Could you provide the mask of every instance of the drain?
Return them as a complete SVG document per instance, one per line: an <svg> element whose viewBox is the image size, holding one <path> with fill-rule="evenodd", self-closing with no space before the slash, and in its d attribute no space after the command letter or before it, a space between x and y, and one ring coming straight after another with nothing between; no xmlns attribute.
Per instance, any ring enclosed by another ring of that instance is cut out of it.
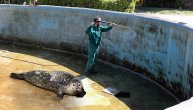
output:
<svg viewBox="0 0 193 110"><path fill-rule="evenodd" d="M129 91L114 89L116 88L107 87L107 88L102 91L102 92L112 95L116 97L125 98L130 98L130 92Z"/></svg>
<svg viewBox="0 0 193 110"><path fill-rule="evenodd" d="M130 92L128 91L121 91L115 95L116 97L125 98L130 98Z"/></svg>

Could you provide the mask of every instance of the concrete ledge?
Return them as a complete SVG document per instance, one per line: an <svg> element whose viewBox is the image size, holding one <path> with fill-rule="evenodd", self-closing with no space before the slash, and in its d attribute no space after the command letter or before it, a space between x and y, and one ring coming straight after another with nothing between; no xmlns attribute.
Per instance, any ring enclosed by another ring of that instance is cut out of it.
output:
<svg viewBox="0 0 193 110"><path fill-rule="evenodd" d="M193 110L193 97L188 100L181 102L181 103L174 106L170 107L164 110Z"/></svg>
<svg viewBox="0 0 193 110"><path fill-rule="evenodd" d="M101 10L82 8L78 8L54 6L39 6L35 7L31 6L11 5L0 5L0 40L3 40L11 42L18 42L31 45L42 46L55 49L71 51L76 51L84 37L86 28L89 26L95 16L101 16L103 20L117 23L125 26L129 28L128 30L118 27L113 28L113 30L107 33L103 33L103 38L100 53L100 58L121 66L132 69L142 74L147 76L168 88L180 97L187 98L193 95L193 56L193 27L184 25L175 22L171 22L160 19L145 16L136 14L131 14L119 12ZM87 42L89 41L86 39L83 44L80 52L86 54Z"/></svg>

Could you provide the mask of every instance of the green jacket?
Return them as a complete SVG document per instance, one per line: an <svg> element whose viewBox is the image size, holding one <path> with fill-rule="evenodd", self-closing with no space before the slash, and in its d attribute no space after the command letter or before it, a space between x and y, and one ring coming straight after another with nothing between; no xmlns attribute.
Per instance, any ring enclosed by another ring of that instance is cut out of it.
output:
<svg viewBox="0 0 193 110"><path fill-rule="evenodd" d="M96 26L92 25L88 27L86 31L86 35L87 33L89 37L89 43L90 43L96 46L99 46L101 41L101 34L102 32L106 32L112 29L112 26Z"/></svg>

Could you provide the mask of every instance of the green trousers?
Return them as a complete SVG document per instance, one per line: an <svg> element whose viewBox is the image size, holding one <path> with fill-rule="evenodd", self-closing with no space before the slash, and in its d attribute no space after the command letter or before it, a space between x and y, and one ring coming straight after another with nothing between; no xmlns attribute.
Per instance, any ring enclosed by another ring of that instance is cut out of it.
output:
<svg viewBox="0 0 193 110"><path fill-rule="evenodd" d="M88 49L88 59L85 72L90 72L94 69L95 61L96 63L96 58L99 52L99 45L94 45L90 43L89 42Z"/></svg>

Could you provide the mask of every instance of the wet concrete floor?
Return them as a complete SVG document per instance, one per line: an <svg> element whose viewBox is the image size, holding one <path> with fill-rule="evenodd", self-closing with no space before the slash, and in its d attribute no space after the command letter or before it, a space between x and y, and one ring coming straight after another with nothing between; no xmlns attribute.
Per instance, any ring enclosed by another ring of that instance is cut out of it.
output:
<svg viewBox="0 0 193 110"><path fill-rule="evenodd" d="M82 81L85 89L87 93L83 98L79 98L71 96L64 96L64 99L60 101L56 99L56 94L50 91L45 90L34 86L24 81L9 78L9 74L12 72L24 72L32 70L48 70L46 71L60 70L67 71L77 76L83 73L85 66L86 62L86 58L79 56L74 55L71 59L72 54L56 52L34 48L28 48L19 46L15 46L3 43L0 43L0 106L0 110L162 110L165 108L178 104L173 98L160 88L154 84L133 73L121 69L117 67L113 67L107 64L101 62L97 62L96 68L99 73L94 75L88 76L81 76ZM126 90L130 92L130 98L117 98L101 91L107 87L112 87L117 89Z"/></svg>

